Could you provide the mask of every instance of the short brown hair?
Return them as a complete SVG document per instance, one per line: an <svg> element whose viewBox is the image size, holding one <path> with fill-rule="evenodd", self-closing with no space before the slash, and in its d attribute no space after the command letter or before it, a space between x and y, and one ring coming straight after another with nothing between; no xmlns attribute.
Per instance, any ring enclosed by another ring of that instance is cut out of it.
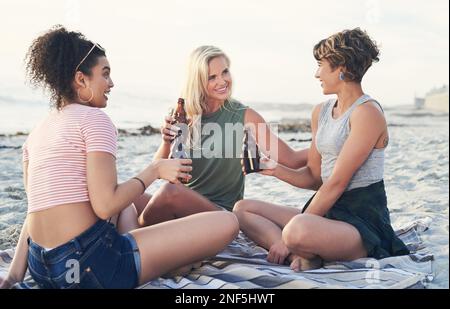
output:
<svg viewBox="0 0 450 309"><path fill-rule="evenodd" d="M324 59L328 60L333 68L341 66L346 68L345 77L346 80L360 82L372 63L379 61L379 50L375 41L370 38L367 33L359 28L357 28L350 30L345 30L332 35L326 39L324 39L315 45L313 50L314 56L318 61Z"/></svg>

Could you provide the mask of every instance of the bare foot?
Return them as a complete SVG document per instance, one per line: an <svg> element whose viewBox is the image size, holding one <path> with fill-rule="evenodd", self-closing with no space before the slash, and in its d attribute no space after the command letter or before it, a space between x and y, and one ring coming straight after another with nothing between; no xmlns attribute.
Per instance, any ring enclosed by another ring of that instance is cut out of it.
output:
<svg viewBox="0 0 450 309"><path fill-rule="evenodd" d="M323 260L319 257L318 256L313 258L314 259L307 259L296 255L292 255L290 258L291 261L290 268L296 272L309 270L316 269L320 268L323 264Z"/></svg>
<svg viewBox="0 0 450 309"><path fill-rule="evenodd" d="M196 262L198 263L189 264L176 269L163 275L164 278L167 278L179 276L184 276L190 273L193 269L201 267L202 263L203 262Z"/></svg>
<svg viewBox="0 0 450 309"><path fill-rule="evenodd" d="M169 278L179 276L184 276L190 273L191 269L192 269L192 265L185 265L187 266L183 266L169 272L163 275L162 277L167 278Z"/></svg>

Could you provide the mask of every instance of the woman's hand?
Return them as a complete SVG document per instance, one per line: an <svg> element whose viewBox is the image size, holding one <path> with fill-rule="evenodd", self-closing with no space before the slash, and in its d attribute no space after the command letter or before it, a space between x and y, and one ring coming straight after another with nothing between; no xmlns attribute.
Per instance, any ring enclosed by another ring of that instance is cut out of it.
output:
<svg viewBox="0 0 450 309"><path fill-rule="evenodd" d="M166 115L164 124L162 125L160 130L162 137L164 143L170 144L174 139L180 129L180 128L172 124L176 121L175 120L172 116L167 116Z"/></svg>
<svg viewBox="0 0 450 309"><path fill-rule="evenodd" d="M289 250L283 242L284 241L280 240L279 241L275 243L270 247L269 252L267 257L267 261L277 264L284 264L285 259L289 256L290 252Z"/></svg>
<svg viewBox="0 0 450 309"><path fill-rule="evenodd" d="M16 282L13 280L7 277L3 278L4 277L0 277L0 289L10 289Z"/></svg>
<svg viewBox="0 0 450 309"><path fill-rule="evenodd" d="M278 164L277 162L266 157L264 157L260 159L260 170L258 173L265 175L272 176L274 176L276 168L277 168ZM243 174L246 175L243 159L241 159L241 163L242 169Z"/></svg>
<svg viewBox="0 0 450 309"><path fill-rule="evenodd" d="M277 168L278 164L277 162L269 158L265 157L264 157L260 159L260 167L261 171L259 173L264 175L273 176L274 176L276 168Z"/></svg>
<svg viewBox="0 0 450 309"><path fill-rule="evenodd" d="M183 179L187 181L193 177L188 173L192 171L192 166L189 166L193 163L191 159L162 159L154 162L156 164L158 177L159 178L167 180L173 183L180 183L179 179Z"/></svg>

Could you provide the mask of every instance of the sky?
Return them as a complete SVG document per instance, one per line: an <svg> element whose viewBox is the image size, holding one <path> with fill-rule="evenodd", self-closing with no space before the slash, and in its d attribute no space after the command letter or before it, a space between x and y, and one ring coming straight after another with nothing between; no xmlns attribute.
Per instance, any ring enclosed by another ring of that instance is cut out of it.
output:
<svg viewBox="0 0 450 309"><path fill-rule="evenodd" d="M370 68L363 81L363 89L385 105L412 104L415 95L422 96L432 88L449 83L449 2L445 0L348 0L332 1L324 0L308 1L286 0L230 0L224 1L202 0L127 1L63 0L1 0L0 5L0 96L19 96L28 91L25 81L23 59L32 40L55 24L62 24L70 30L80 31L90 39L101 44L106 50L112 69L111 75L115 84L111 98L115 93L132 98L176 101L182 86L188 57L192 50L201 45L216 45L231 57L231 71L234 83L234 97L246 103L318 103L324 100L319 83L314 77L317 65L312 53L313 46L322 39L344 29L362 27L381 47L380 61Z"/></svg>

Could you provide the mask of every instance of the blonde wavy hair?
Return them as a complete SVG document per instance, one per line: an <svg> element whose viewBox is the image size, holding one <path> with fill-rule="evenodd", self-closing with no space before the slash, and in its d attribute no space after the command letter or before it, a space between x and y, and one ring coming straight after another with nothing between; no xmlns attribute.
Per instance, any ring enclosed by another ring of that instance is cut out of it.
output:
<svg viewBox="0 0 450 309"><path fill-rule="evenodd" d="M205 111L207 111L207 101L206 103L207 94L208 74L209 64L211 60L217 57L224 57L229 67L230 65L230 61L227 55L220 49L214 46L205 45L197 48L191 53L188 64L186 78L181 97L182 96L185 100L185 107L188 118L192 119L196 116L200 115ZM231 88L230 90L230 96L231 94Z"/></svg>
<svg viewBox="0 0 450 309"><path fill-rule="evenodd" d="M313 53L316 60L325 59L329 61L333 69L335 69L340 66L346 68L345 76L345 80L351 81L360 82L367 71L373 63L379 61L379 49L375 41L370 38L367 33L359 28L357 28L350 30L344 30L322 40L314 46Z"/></svg>

